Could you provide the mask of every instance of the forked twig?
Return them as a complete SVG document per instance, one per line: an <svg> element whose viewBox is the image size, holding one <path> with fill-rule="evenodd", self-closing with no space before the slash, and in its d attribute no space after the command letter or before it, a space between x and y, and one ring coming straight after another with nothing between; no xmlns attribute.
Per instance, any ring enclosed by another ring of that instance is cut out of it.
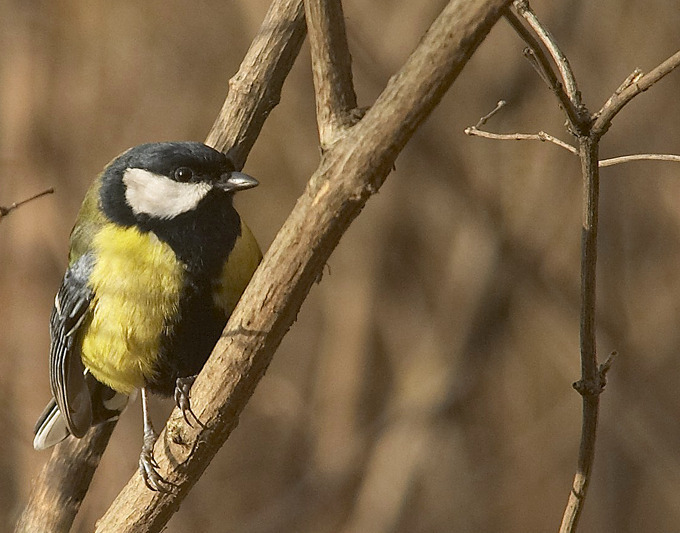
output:
<svg viewBox="0 0 680 533"><path fill-rule="evenodd" d="M558 45L556 40L550 31L541 23L536 15L530 7L528 0L515 0L513 4L519 15L523 17L531 27L544 45L552 57L561 75L567 95L574 106L578 109L582 107L581 97L573 71L567 58Z"/></svg>
<svg viewBox="0 0 680 533"><path fill-rule="evenodd" d="M565 91L563 85L554 71L550 62L539 42L527 28L522 23L515 13L506 8L505 15L506 19L527 45L524 51L524 55L529 59L532 65L558 99L560 106L568 116L569 124L574 125L580 124L581 119L578 108L574 104Z"/></svg>
<svg viewBox="0 0 680 533"><path fill-rule="evenodd" d="M572 145L563 141L558 138L543 131L534 134L520 133L497 133L479 129L480 124L483 124L491 115L496 113L499 108L497 106L492 112L480 118L480 120L475 126L471 126L465 129L464 133L469 136L473 136L496 140L507 140L522 141L531 140L545 142L549 142L575 155L579 154L578 149ZM626 163L640 161L653 161L680 162L680 155L670 154L663 154L645 153L643 154L633 154L604 159L600 159L598 163L600 168Z"/></svg>
<svg viewBox="0 0 680 533"><path fill-rule="evenodd" d="M349 127L353 125L355 116L351 112L358 106L352 80L351 61L347 40L341 0L307 0L305 4L305 9L311 53L313 78L315 89L317 122L322 150L326 150Z"/></svg>
<svg viewBox="0 0 680 533"><path fill-rule="evenodd" d="M571 145L545 132L541 131L535 134L518 133L502 134L481 130L476 126L472 126L465 129L464 132L466 135L486 138L496 140L514 140L518 141L527 140L537 140L543 142L550 142L568 151L573 154L578 155L578 149Z"/></svg>
<svg viewBox="0 0 680 533"><path fill-rule="evenodd" d="M597 363L595 325L597 242L599 203L599 168L631 161L650 160L679 161L680 156L661 154L642 154L625 156L599 161L599 140L609 127L614 116L635 96L646 90L680 64L680 51L644 76L637 68L617 89L597 114L592 115L582 102L576 79L566 56L561 50L552 34L540 21L529 5L528 0L515 0L512 5L534 32L535 37L510 10L506 10L506 18L528 46L527 55L536 69L553 91L566 115L569 129L578 139L578 149L542 131L537 134L496 134L480 130L481 122L465 130L466 134L501 140L537 140L550 142L580 156L583 181L583 210L582 227L580 336L581 378L574 386L582 396L583 406L582 429L577 469L560 527L560 533L571 533L576 530L585 500L594 458L600 394L605 386L605 375L611 366L612 356L602 365ZM545 46L560 74L559 79L542 49Z"/></svg>
<svg viewBox="0 0 680 533"><path fill-rule="evenodd" d="M634 97L649 89L653 85L671 72L680 65L680 50L645 75L635 77L626 88L620 91L615 93L605 104L596 115L596 118L592 126L593 135L602 136L608 129L613 119L623 107L629 103Z"/></svg>

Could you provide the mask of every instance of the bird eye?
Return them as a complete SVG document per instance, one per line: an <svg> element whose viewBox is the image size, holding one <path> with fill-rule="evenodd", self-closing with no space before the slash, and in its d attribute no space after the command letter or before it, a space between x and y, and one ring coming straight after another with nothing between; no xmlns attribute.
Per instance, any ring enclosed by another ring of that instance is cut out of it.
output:
<svg viewBox="0 0 680 533"><path fill-rule="evenodd" d="M190 180L193 176L193 170L187 167L181 167L174 171L174 176L177 182L186 182Z"/></svg>

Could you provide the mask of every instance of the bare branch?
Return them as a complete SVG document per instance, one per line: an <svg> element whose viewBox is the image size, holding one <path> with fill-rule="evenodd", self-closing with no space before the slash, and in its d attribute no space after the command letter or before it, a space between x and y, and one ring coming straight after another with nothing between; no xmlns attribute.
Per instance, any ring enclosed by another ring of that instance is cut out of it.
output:
<svg viewBox="0 0 680 533"><path fill-rule="evenodd" d="M278 102L281 87L296 57L305 33L304 13L302 0L274 0L238 72L230 82L230 90L220 113L205 142L223 151L231 143L237 143L229 153L237 166L241 168L269 112ZM93 427L83 439L70 439L56 446L35 483L27 504L18 523L18 531L29 533L37 531L68 531L108 442L114 424Z"/></svg>
<svg viewBox="0 0 680 533"><path fill-rule="evenodd" d="M620 156L601 160L599 164L601 168L629 162L640 161L657 161L680 162L680 155L668 154L632 154L630 155Z"/></svg>
<svg viewBox="0 0 680 533"><path fill-rule="evenodd" d="M584 504L594 458L600 394L604 386L606 372L611 364L611 356L601 367L597 365L595 320L596 308L596 283L597 237L599 202L599 168L632 161L649 160L680 161L680 156L660 154L642 154L620 157L599 161L599 140L609 127L614 116L636 95L646 90L680 64L680 51L645 76L637 69L624 81L596 115L592 115L582 102L573 72L566 57L547 28L541 23L531 9L527 0L515 0L513 4L518 13L526 20L551 55L559 70L565 85L567 97L540 45L509 9L505 17L528 45L531 63L552 89L565 113L571 130L578 138L579 150L543 132L536 134L495 134L479 130L479 125L465 129L465 134L501 140L547 140L573 153L578 153L581 160L583 183L583 213L582 217L580 345L582 374L575 387L582 396L583 405L581 438L577 469L561 524L560 533L572 533L576 529Z"/></svg>
<svg viewBox="0 0 680 533"><path fill-rule="evenodd" d="M578 149L571 145L545 132L541 131L535 134L518 133L500 134L481 130L476 126L470 126L464 130L465 135L480 137L495 140L512 140L516 141L533 140L552 143L566 150L575 155L579 154ZM599 161L599 167L602 168L635 161L655 161L680 162L680 155L670 154L633 154L605 159Z"/></svg>
<svg viewBox="0 0 680 533"><path fill-rule="evenodd" d="M344 129L356 123L351 112L357 105L352 79L351 60L347 42L342 6L340 0L305 0L305 9L311 52L312 68L316 98L317 118L321 147L325 150L342 135Z"/></svg>
<svg viewBox="0 0 680 533"><path fill-rule="evenodd" d="M474 127L476 129L481 127L504 107L508 104L505 100L498 100L496 107L487 114L481 117L477 123Z"/></svg>
<svg viewBox="0 0 680 533"><path fill-rule="evenodd" d="M612 100L619 95L626 89L638 81L643 76L643 72L640 69L636 68L620 85L616 90L609 98L605 103L603 107L607 107L611 105Z"/></svg>
<svg viewBox="0 0 680 533"><path fill-rule="evenodd" d="M54 193L54 188L49 188L26 199L13 203L7 207L0 206L0 222L7 215L14 210L23 205L41 197L50 194Z"/></svg>
<svg viewBox="0 0 680 533"><path fill-rule="evenodd" d="M237 169L241 169L266 119L273 108L279 103L282 86L304 40L306 29L304 18L303 0L274 0L238 71L229 81L229 91L221 110L205 141L209 145L221 151L227 150Z"/></svg>
<svg viewBox="0 0 680 533"><path fill-rule="evenodd" d="M598 142L588 137L579 137L579 144L583 181L583 222L581 244L581 302L580 325L581 377L576 387L582 398L583 405L582 422L582 431L577 468L560 529L560 533L570 533L575 531L584 503L594 459L599 407L599 395L602 389L597 359L595 318L596 302L596 278L599 188Z"/></svg>
<svg viewBox="0 0 680 533"><path fill-rule="evenodd" d="M69 531L82 502L87 492L94 473L105 450L116 423L112 421L94 427L81 439L68 439L57 445L38 477L34 480L28 502L17 523L15 533L56 532Z"/></svg>
<svg viewBox="0 0 680 533"><path fill-rule="evenodd" d="M508 8L505 13L505 18L527 45L525 51L525 55L530 61L541 77L558 99L558 103L567 115L569 123L574 131L579 131L582 120L579 110L566 93L563 85L559 80L539 41L529 32L515 14Z"/></svg>
<svg viewBox="0 0 680 533"><path fill-rule="evenodd" d="M582 107L581 95L578 89L574 75L568 60L558 45L556 40L550 31L540 22L530 6L528 0L514 0L513 5L518 12L528 23L545 46L552 57L561 75L564 85L567 94L574 107L578 110Z"/></svg>
<svg viewBox="0 0 680 533"><path fill-rule="evenodd" d="M479 129L475 126L465 128L464 133L467 135L480 137L497 140L515 140L519 141L524 140L537 140L543 142L550 142L568 151L573 154L578 155L578 149L571 145L553 136L542 131L540 131L536 134L513 133L509 134L501 134L484 131Z"/></svg>
<svg viewBox="0 0 680 533"><path fill-rule="evenodd" d="M599 138L607 131L613 119L623 107L629 103L634 97L645 91L680 65L680 50L647 74L642 76L636 76L629 86L614 94L597 114L594 122L592 126L592 134Z"/></svg>
<svg viewBox="0 0 680 533"><path fill-rule="evenodd" d="M599 168L634 160L647 159L676 160L675 156L648 154L621 157L599 162L599 140L609 127L614 116L635 96L648 88L680 64L680 51L643 77L637 68L607 101L599 113L593 116L583 104L570 64L550 32L538 19L526 0L515 0L513 4L518 13L524 18L550 53L560 72L570 104L566 102L561 88L541 47L519 21L508 10L506 18L529 46L533 65L553 90L566 114L571 130L578 137L583 181L583 200L581 262L581 302L580 325L581 378L575 385L583 400L582 429L577 469L559 533L572 533L576 528L583 508L594 458L600 394L604 386L606 373L611 363L611 356L604 365L598 367L596 348L596 332L595 328L597 241L599 202ZM466 129L467 134L499 139L529 140L548 140L574 153L574 148L553 138L547 139L542 131L539 135L513 134L490 134L475 127Z"/></svg>
<svg viewBox="0 0 680 533"><path fill-rule="evenodd" d="M159 494L148 491L139 475L135 475L97 525L97 531L160 531L238 422L238 417L265 371L282 338L291 326L310 288L319 278L329 256L343 234L371 196L383 183L401 149L438 103L476 48L499 17L506 0L452 0L443 10L401 70L392 78L379 98L363 119L325 153L320 165L270 248L235 310L222 337L192 389L193 409L208 429L190 428L181 422L181 413L174 411L154 451L164 477L178 486L177 493Z"/></svg>

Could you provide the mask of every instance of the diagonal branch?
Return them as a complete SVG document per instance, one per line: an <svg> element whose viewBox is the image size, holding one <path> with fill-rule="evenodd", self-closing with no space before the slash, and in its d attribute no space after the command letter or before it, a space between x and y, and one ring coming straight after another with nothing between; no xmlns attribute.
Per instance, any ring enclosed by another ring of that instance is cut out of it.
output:
<svg viewBox="0 0 680 533"><path fill-rule="evenodd" d="M352 80L351 59L347 42L342 6L340 0L305 0L305 10L310 43L312 67L316 99L316 112L321 146L324 151L341 135L345 129L354 123L350 112L358 106Z"/></svg>
<svg viewBox="0 0 680 533"><path fill-rule="evenodd" d="M262 24L242 62L238 71L229 81L229 91L222 108L204 143L222 151L227 150L237 169L243 168L246 158L255 142L266 119L274 107L279 103L282 86L305 38L306 30L302 0L274 0Z"/></svg>
<svg viewBox="0 0 680 533"><path fill-rule="evenodd" d="M15 527L15 533L56 532L69 531L89 487L95 471L105 450L117 421L113 421L93 427L82 439L67 439L56 446L51 456L33 483L29 499Z"/></svg>
<svg viewBox="0 0 680 533"><path fill-rule="evenodd" d="M260 131L266 117L279 100L281 88L304 39L305 27L302 0L274 0L238 72L230 81L230 92L205 142L221 150L233 145L229 153L237 166L241 168ZM73 521L108 442L115 423L95 427L81 440L70 439L56 446L35 483L26 506L17 524L17 532L32 533L36 531L67 531Z"/></svg>
<svg viewBox="0 0 680 533"><path fill-rule="evenodd" d="M527 44L526 54L538 71L541 77L558 99L560 107L564 110L573 129L577 131L576 125L580 123L581 119L579 111L565 91L563 85L559 80L553 69L551 64L538 41L511 10L507 9L504 16L516 32Z"/></svg>
<svg viewBox="0 0 680 533"><path fill-rule="evenodd" d="M561 50L552 34L539 20L531 8L529 4L528 0L515 0L513 4L518 13L525 19L545 46L556 64L564 83L564 87L569 98L576 109L581 109L582 104L581 97L572 69L566 56Z"/></svg>
<svg viewBox="0 0 680 533"><path fill-rule="evenodd" d="M662 63L647 74L642 76L636 76L636 79L626 88L616 93L608 100L603 108L597 113L597 117L592 126L592 133L599 138L608 130L614 117L636 96L645 91L680 65L680 50Z"/></svg>
<svg viewBox="0 0 680 533"><path fill-rule="evenodd" d="M236 425L241 412L267 368L279 343L292 324L312 285L320 279L325 263L341 237L372 195L382 185L398 154L418 126L431 112L500 15L508 0L452 0L444 9L402 69L390 81L376 103L361 121L327 151L301 197L274 241L231 317L224 334L194 385L193 406L197 415L206 425L205 429L187 427L175 409L154 451L164 477L177 485L177 491L170 494L151 493L136 474L97 525L97 531L160 531Z"/></svg>
<svg viewBox="0 0 680 533"><path fill-rule="evenodd" d="M54 193L54 188L50 188L23 200L15 202L10 205L6 207L0 205L0 222L7 215L16 209L27 203L46 195Z"/></svg>

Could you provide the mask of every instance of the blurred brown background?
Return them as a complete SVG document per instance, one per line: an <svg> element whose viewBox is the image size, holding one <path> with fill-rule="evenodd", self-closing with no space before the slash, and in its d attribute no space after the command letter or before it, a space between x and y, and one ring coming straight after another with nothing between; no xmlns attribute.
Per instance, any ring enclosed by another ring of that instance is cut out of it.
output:
<svg viewBox="0 0 680 533"><path fill-rule="evenodd" d="M580 399L570 386L579 376L578 323L580 180L578 159L551 145L469 139L462 132L503 98L511 104L487 125L493 131L549 132L570 141L554 99L522 56L522 43L501 20L441 104L397 160L396 169L341 242L320 285L316 285L229 441L167 527L169 532L537 532L557 530L573 474L580 433ZM47 455L31 448L33 423L48 399L48 315L65 265L68 233L86 187L107 161L129 146L148 141L204 138L222 103L227 86L269 6L267 1L164 0L103 2L1 0L0 15L0 205L6 205L53 185L57 193L21 208L0 223L0 524L9 529ZM582 532L680 531L680 165L644 161L603 170L599 282L599 351L620 351L603 399L595 474L581 527ZM588 105L595 111L635 66L648 71L679 48L680 12L676 0L534 1L534 7L567 51ZM308 52L306 45L244 169L263 184L238 198L238 206L266 250L319 160ZM417 42L444 2L346 0L345 9L360 105L369 105ZM673 74L625 108L602 144L602 157L641 152L680 153L680 73ZM143 435L138 403L121 420L73 531L88 531L135 469ZM170 406L157 403L158 425Z"/></svg>

